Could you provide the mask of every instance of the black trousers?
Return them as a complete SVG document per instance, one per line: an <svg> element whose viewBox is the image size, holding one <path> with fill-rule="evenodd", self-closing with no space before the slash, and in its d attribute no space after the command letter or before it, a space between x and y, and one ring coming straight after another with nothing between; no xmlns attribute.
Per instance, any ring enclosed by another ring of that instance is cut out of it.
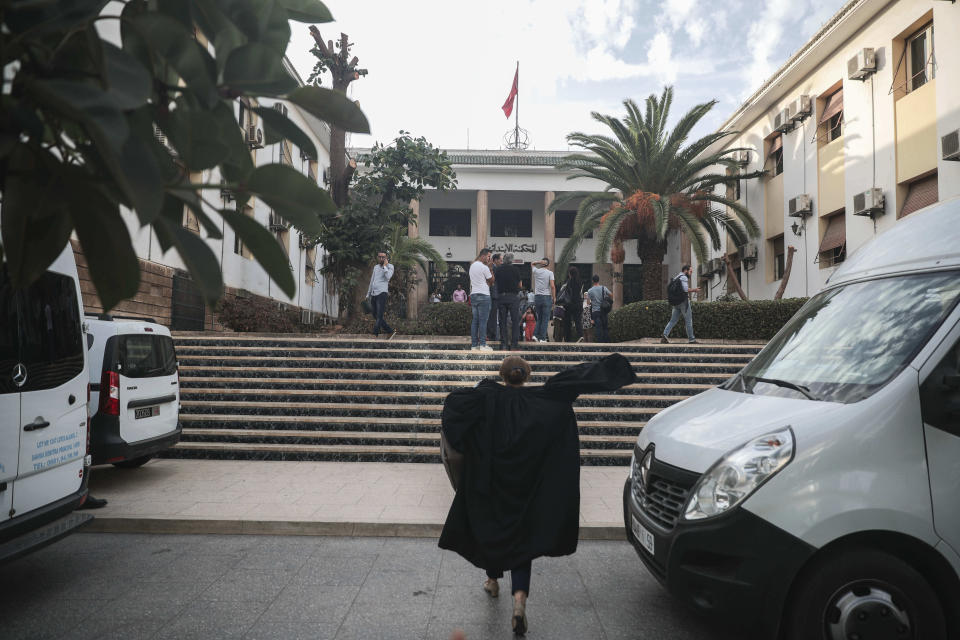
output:
<svg viewBox="0 0 960 640"><path fill-rule="evenodd" d="M523 591L529 595L532 565L532 561L528 561L511 570L512 593L519 591ZM486 573L489 579L498 579L503 577L503 571L492 571L488 570Z"/></svg>
<svg viewBox="0 0 960 640"><path fill-rule="evenodd" d="M501 348L509 344L513 348L517 348L520 339L521 327L520 298L518 294L506 293L499 296L496 307L498 313Z"/></svg>
<svg viewBox="0 0 960 640"><path fill-rule="evenodd" d="M578 337L584 337L582 322L582 309L579 305L569 306L564 305L565 314L561 326L561 340L564 342L572 342L573 338L571 335L571 323L575 326Z"/></svg>
<svg viewBox="0 0 960 640"><path fill-rule="evenodd" d="M500 299L500 295L493 295L491 292L491 306L488 318L487 327L487 340L495 340L499 338L500 329L498 325L498 304Z"/></svg>
<svg viewBox="0 0 960 640"><path fill-rule="evenodd" d="M371 297L371 301L374 311L375 323L373 331L374 335L379 335L381 328L388 333L393 333L393 329L385 322L384 315L386 310L388 293L386 292Z"/></svg>

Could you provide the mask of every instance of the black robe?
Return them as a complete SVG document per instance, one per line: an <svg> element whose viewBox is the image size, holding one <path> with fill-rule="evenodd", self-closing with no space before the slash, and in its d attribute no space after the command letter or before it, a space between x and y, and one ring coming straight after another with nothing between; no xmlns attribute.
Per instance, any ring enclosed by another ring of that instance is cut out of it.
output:
<svg viewBox="0 0 960 640"><path fill-rule="evenodd" d="M442 415L442 428L450 446L464 453L462 476L439 541L439 547L455 551L480 568L497 571L509 570L537 557L569 555L576 551L579 525L579 484L580 456L578 428L572 404L580 394L611 391L634 382L636 377L628 360L617 353L593 363L584 363L559 372L541 386L514 388L487 379L472 389L453 392L446 398Z"/></svg>

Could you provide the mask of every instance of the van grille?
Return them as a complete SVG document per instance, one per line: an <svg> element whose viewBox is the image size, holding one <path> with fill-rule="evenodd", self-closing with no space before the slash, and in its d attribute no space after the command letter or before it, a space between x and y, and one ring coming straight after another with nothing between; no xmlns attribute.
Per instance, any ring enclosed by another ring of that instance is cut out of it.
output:
<svg viewBox="0 0 960 640"><path fill-rule="evenodd" d="M655 461L649 475L649 489L645 489L641 480L640 463L642 457L638 455L632 488L633 497L644 514L663 529L669 531L675 527L682 514L691 490L698 479L698 475L673 468L663 469L666 465Z"/></svg>

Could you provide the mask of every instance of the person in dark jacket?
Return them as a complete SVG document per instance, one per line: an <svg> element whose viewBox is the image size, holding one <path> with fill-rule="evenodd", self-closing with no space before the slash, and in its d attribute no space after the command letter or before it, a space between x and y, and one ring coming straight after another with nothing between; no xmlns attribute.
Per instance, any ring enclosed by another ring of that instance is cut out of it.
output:
<svg viewBox="0 0 960 640"><path fill-rule="evenodd" d="M629 361L619 354L612 354L596 362L577 365L554 375L542 386L524 387L530 376L530 365L517 355L505 358L499 371L506 385L490 380L481 381L475 388L455 391L446 398L442 414L442 433L449 446L464 455L456 493L439 540L439 547L456 552L476 566L486 570L488 579L483 588L492 596L498 595L497 579L510 569L514 602L511 624L515 633L523 635L527 628L525 605L530 589L531 560L545 556L563 556L576 552L579 526L579 488L580 452L577 421L572 405L580 394L615 390L637 380Z"/></svg>
<svg viewBox="0 0 960 640"><path fill-rule="evenodd" d="M571 266L568 270L568 277L558 296L558 302L564 307L564 315L561 325L561 341L566 342L574 342L571 323L576 327L578 339L582 341L584 336L582 321L582 306L583 286L577 267Z"/></svg>

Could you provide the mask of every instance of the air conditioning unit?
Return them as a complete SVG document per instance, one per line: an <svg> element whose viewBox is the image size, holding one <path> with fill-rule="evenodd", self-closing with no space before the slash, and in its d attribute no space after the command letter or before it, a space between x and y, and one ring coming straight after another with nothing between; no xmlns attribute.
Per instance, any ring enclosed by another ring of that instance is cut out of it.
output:
<svg viewBox="0 0 960 640"><path fill-rule="evenodd" d="M942 156L943 160L952 161L960 161L960 130L956 130L946 135L941 138Z"/></svg>
<svg viewBox="0 0 960 640"><path fill-rule="evenodd" d="M252 149L258 149L263 147L263 134L262 130L254 125L250 125L245 130L246 134L245 139L246 144Z"/></svg>
<svg viewBox="0 0 960 640"><path fill-rule="evenodd" d="M804 217L812 214L812 201L809 195L805 194L801 194L788 200L788 215L791 217Z"/></svg>
<svg viewBox="0 0 960 640"><path fill-rule="evenodd" d="M221 183L220 195L221 199L227 202L234 200L234 195L233 191L225 187L226 182L221 179Z"/></svg>
<svg viewBox="0 0 960 640"><path fill-rule="evenodd" d="M748 150L740 150L742 151L737 151L732 154L732 160L738 165L742 167L748 166L751 161L751 152Z"/></svg>
<svg viewBox="0 0 960 640"><path fill-rule="evenodd" d="M709 268L711 273L715 273L720 274L724 269L724 264L721 258L714 258L708 261Z"/></svg>
<svg viewBox="0 0 960 640"><path fill-rule="evenodd" d="M302 249L313 249L316 245L315 239L310 237L303 234L299 234L299 247Z"/></svg>
<svg viewBox="0 0 960 640"><path fill-rule="evenodd" d="M316 313L310 310L301 310L301 323L306 325L310 325L314 324L316 319Z"/></svg>
<svg viewBox="0 0 960 640"><path fill-rule="evenodd" d="M792 123L790 117L789 109L783 109L774 116L774 128L776 131L785 132L789 131L792 127Z"/></svg>
<svg viewBox="0 0 960 640"><path fill-rule="evenodd" d="M281 113L282 115L287 116L288 112L287 106L282 103L278 102L273 104L273 108Z"/></svg>
<svg viewBox="0 0 960 640"><path fill-rule="evenodd" d="M854 215L867 216L871 217L878 213L883 213L885 204L885 199L882 189L878 188L872 188L864 192L860 193L854 195Z"/></svg>
<svg viewBox="0 0 960 640"><path fill-rule="evenodd" d="M699 280L709 279L710 275L706 264L699 264L697 268L697 275Z"/></svg>
<svg viewBox="0 0 960 640"><path fill-rule="evenodd" d="M804 120L807 117L812 114L812 105L810 95L801 95L789 105L790 119L795 122Z"/></svg>
<svg viewBox="0 0 960 640"><path fill-rule="evenodd" d="M758 248L756 242L751 242L745 243L741 249L742 253L742 262L756 261L758 258Z"/></svg>
<svg viewBox="0 0 960 640"><path fill-rule="evenodd" d="M864 48L851 58L847 61L848 78L852 80L863 80L872 74L876 72L876 57L874 48Z"/></svg>
<svg viewBox="0 0 960 640"><path fill-rule="evenodd" d="M269 222L269 227L271 231L285 231L289 229L290 223L276 213L271 212Z"/></svg>

